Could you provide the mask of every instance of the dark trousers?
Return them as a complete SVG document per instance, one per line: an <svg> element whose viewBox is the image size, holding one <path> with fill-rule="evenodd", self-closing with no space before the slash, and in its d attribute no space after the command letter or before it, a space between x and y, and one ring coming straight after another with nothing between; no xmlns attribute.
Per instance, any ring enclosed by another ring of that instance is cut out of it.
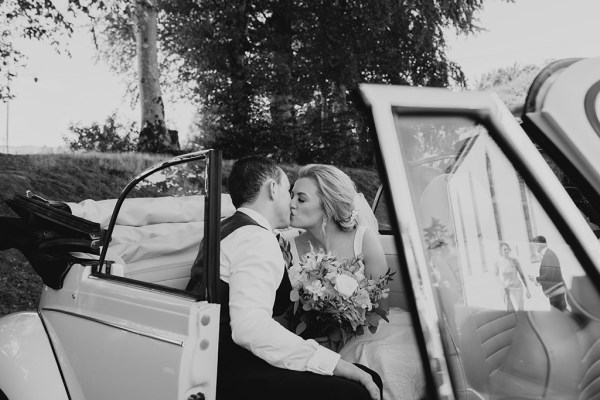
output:
<svg viewBox="0 0 600 400"><path fill-rule="evenodd" d="M354 400L370 400L371 398L365 387L361 384L341 377L321 375L309 372L296 371L274 367L263 360L240 348L230 352L226 350L220 354L218 367L217 386L217 400L284 400L329 400L333 399ZM370 373L382 393L382 381L377 373L357 363L357 366ZM240 358L232 357L235 353L245 355Z"/></svg>

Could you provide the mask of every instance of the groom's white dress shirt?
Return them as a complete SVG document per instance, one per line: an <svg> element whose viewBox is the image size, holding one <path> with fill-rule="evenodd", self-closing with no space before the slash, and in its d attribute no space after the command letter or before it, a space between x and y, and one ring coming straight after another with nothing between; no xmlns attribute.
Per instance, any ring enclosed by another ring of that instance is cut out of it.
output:
<svg viewBox="0 0 600 400"><path fill-rule="evenodd" d="M306 340L289 331L272 318L272 312L276 291L282 281L285 263L277 240L268 221L261 215L253 210L243 207L236 210L246 214L263 227L248 225L237 229L221 241L220 278L229 284L229 305L233 340L237 344L247 349L260 358L277 367L300 371L308 371L325 375L332 375L340 355L320 345L312 339Z"/></svg>

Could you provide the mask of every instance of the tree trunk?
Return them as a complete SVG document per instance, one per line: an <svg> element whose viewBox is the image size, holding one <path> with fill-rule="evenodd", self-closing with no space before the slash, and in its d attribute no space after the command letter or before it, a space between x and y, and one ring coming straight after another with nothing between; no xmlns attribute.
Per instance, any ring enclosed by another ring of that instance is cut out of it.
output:
<svg viewBox="0 0 600 400"><path fill-rule="evenodd" d="M140 103L141 109L141 129L138 142L138 151L157 153L175 153L179 151L179 143L176 131L168 131L165 124L164 106L159 82L160 74L158 64L157 33L157 24L158 12L155 0L132 0L134 4L132 16L134 24L137 46Z"/></svg>
<svg viewBox="0 0 600 400"><path fill-rule="evenodd" d="M247 1L242 0L232 3L232 12L231 16L232 32L232 40L229 46L229 61L231 70L231 92L234 114L232 117L234 122L234 126L240 133L247 134L250 125L251 113L251 106L250 101L251 89L249 84L246 63L246 53L249 47L248 42L248 34Z"/></svg>
<svg viewBox="0 0 600 400"><path fill-rule="evenodd" d="M292 90L292 62L293 64L291 14L292 2L288 0L279 0L273 7L273 13L271 19L272 39L274 43L272 57L273 57L274 79L271 98L270 110L273 126L276 130L280 147L288 156L288 160L295 160L297 155L297 145Z"/></svg>
<svg viewBox="0 0 600 400"><path fill-rule="evenodd" d="M333 119L334 123L337 124L342 120L343 121L348 110L347 99L346 86L342 83L336 82L332 82L331 85L332 98L331 101L331 112Z"/></svg>

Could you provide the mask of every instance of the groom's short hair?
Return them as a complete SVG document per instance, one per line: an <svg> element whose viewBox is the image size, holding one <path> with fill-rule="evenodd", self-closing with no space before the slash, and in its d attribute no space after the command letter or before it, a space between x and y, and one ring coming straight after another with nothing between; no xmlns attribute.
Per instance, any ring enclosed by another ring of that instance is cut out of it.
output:
<svg viewBox="0 0 600 400"><path fill-rule="evenodd" d="M282 171L272 159L260 156L248 156L239 159L234 164L228 179L228 188L234 207L238 208L242 205L254 201L257 197L264 182L268 179L273 179L280 184L282 175Z"/></svg>

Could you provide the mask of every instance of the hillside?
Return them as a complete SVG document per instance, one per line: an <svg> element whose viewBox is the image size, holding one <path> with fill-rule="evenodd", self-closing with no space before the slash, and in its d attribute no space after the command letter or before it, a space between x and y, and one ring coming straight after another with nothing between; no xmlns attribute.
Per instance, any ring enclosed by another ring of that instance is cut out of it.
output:
<svg viewBox="0 0 600 400"><path fill-rule="evenodd" d="M165 157L135 154L57 154L11 155L0 154L0 216L14 216L14 212L3 202L18 193L25 193L26 189L46 199L77 202L87 199L99 200L117 197L129 180L146 168ZM14 249L0 251L0 316L16 311L36 309L42 285L41 281L22 254ZM357 169L344 169L354 180L359 191L365 194L366 198L371 202L377 190L379 180L376 172ZM282 166L292 183L296 177L297 165L287 164ZM223 176L227 176L232 165L232 161L224 161Z"/></svg>

